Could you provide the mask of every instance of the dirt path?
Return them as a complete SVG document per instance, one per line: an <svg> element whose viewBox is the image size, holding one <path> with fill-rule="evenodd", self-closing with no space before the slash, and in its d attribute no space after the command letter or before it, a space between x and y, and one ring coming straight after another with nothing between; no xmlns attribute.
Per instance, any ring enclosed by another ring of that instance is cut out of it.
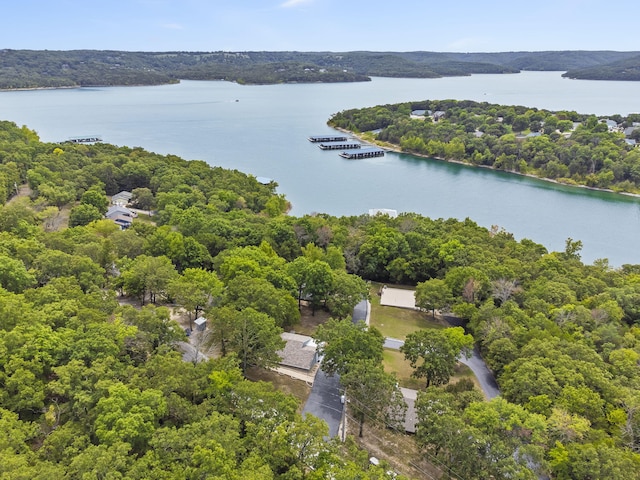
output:
<svg viewBox="0 0 640 480"><path fill-rule="evenodd" d="M16 201L17 201L17 199L30 196L32 192L28 184L25 184L18 187L18 191L17 195L15 195L8 200L7 204L10 204Z"/></svg>

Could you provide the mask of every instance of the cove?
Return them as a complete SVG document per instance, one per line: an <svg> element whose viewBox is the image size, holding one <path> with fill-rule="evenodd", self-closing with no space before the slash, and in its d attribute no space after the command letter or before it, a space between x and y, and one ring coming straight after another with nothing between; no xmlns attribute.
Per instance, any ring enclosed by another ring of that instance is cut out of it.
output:
<svg viewBox="0 0 640 480"><path fill-rule="evenodd" d="M520 238L529 238L553 250L563 250L566 238L583 241L582 259L588 263L606 257L613 266L640 262L640 200L632 197L559 185L535 179L398 153L361 160L345 160L332 151L323 151L307 140L308 136L335 132L325 124L330 115L340 110L407 101L452 98L604 115L640 112L640 83L583 81L562 79L559 72L525 72L511 75L483 75L437 79L398 79L374 78L372 82L348 84L309 84L246 86L225 82L184 81L177 85L0 92L0 118L34 129L43 141L58 142L78 135L99 134L107 143L141 147L158 153L175 155L274 179L293 206L292 216L320 212L335 215L360 215L372 208L388 208L403 212L415 212L434 218L470 218L484 227L499 226Z"/></svg>

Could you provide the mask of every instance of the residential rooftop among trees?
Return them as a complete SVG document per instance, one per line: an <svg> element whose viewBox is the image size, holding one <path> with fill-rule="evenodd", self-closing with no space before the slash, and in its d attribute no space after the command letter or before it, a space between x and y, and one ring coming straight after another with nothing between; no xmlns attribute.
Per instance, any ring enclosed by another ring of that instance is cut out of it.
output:
<svg viewBox="0 0 640 480"><path fill-rule="evenodd" d="M531 239L516 240L508 231L484 229L471 220L433 219L414 214L338 217L323 214L289 217L287 199L276 192L277 183L262 185L251 175L143 150L106 144L86 145L42 143L30 129L0 121L0 426L0 472L8 478L212 478L317 479L390 478L385 464L370 465L367 453L324 440L327 426L312 416L300 417L298 401L267 383L246 380L246 368L269 368L282 344L275 337L284 329L295 330L301 300L329 313L337 326L367 294L366 280L417 286L436 280L444 295L425 300L424 308L450 308L463 322L498 380L503 396L488 403L464 384L431 386L418 394L416 447L444 478L490 478L627 479L640 477L640 265L612 268L604 258L586 266L580 259L581 241L567 238L566 250L552 253ZM186 339L183 329L168 315L170 302L179 302L190 315L215 313L215 359L186 363L175 346ZM397 385L373 361L379 358L379 334L371 330L371 352L362 362L343 365L359 401L368 397L367 379L383 399L396 400ZM111 221L77 214L71 226L68 211L85 204L103 212L104 198L125 190L154 210L153 217L138 216L125 231ZM586 117L584 137L597 136L612 151L620 147L617 136ZM356 411L361 427L384 421L359 402ZM513 108L513 121L530 111L506 106L503 120ZM443 108L462 117L466 109ZM384 108L379 115L392 117L393 109ZM354 350L334 345L333 353Z"/></svg>

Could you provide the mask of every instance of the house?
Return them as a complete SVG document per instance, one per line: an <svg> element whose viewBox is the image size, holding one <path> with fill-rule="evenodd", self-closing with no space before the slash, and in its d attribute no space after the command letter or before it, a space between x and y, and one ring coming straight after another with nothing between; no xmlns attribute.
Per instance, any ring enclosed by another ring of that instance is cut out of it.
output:
<svg viewBox="0 0 640 480"><path fill-rule="evenodd" d="M600 123L604 123L607 125L609 133L617 130L618 128L618 124L616 121L609 119L603 119L605 120L600 120Z"/></svg>
<svg viewBox="0 0 640 480"><path fill-rule="evenodd" d="M114 217L119 215L128 217L133 218L137 217L137 213L127 208L122 206L113 205L106 211L105 217L111 219Z"/></svg>
<svg viewBox="0 0 640 480"><path fill-rule="evenodd" d="M123 207L129 204L133 195L131 192L125 191L121 191L111 197L111 201L112 205L121 206Z"/></svg>
<svg viewBox="0 0 640 480"><path fill-rule="evenodd" d="M264 185L268 185L274 181L271 178L259 176L260 177L256 177L256 181L261 184Z"/></svg>
<svg viewBox="0 0 640 480"><path fill-rule="evenodd" d="M383 215L387 215L391 218L395 218L399 215L398 214L397 210L389 209L369 209L369 216Z"/></svg>
<svg viewBox="0 0 640 480"><path fill-rule="evenodd" d="M624 129L623 134L624 132L625 137L630 137L632 134L638 127L632 126Z"/></svg>
<svg viewBox="0 0 640 480"><path fill-rule="evenodd" d="M130 217L123 215L115 215L117 216L112 216L110 219L119 226L121 230L124 230L130 227L132 224L133 219Z"/></svg>
<svg viewBox="0 0 640 480"><path fill-rule="evenodd" d="M416 109L418 110L413 110L410 115L411 117L416 118L424 118L427 113L427 110L421 109Z"/></svg>
<svg viewBox="0 0 640 480"><path fill-rule="evenodd" d="M127 208L122 206L112 205L107 211L104 217L113 221L120 226L121 229L125 229L131 226L133 220L137 215L136 213Z"/></svg>
<svg viewBox="0 0 640 480"><path fill-rule="evenodd" d="M447 112L441 111L435 111L433 114L433 121L436 122L445 117L446 113Z"/></svg>
<svg viewBox="0 0 640 480"><path fill-rule="evenodd" d="M281 359L280 366L293 369L300 370L307 372L311 371L318 362L317 346L311 337L306 336L293 333L286 332L281 334L281 338L286 342L284 349L277 352Z"/></svg>

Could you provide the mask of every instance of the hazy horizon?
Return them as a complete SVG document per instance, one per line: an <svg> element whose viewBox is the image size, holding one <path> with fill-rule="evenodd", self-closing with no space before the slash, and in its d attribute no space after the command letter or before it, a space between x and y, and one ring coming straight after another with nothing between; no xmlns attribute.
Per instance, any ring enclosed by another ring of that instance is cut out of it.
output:
<svg viewBox="0 0 640 480"><path fill-rule="evenodd" d="M263 51L336 52L366 51L379 52L408 52L413 51L471 53L563 51L640 51L640 37L632 34L637 28L634 2L626 0L608 4L594 0L545 0L527 5L499 0L489 4L478 2L428 2L417 0L390 2L314 0L118 0L89 2L76 0L24 0L3 5L3 27L0 33L0 49L31 50L109 50L155 52L182 51Z"/></svg>

